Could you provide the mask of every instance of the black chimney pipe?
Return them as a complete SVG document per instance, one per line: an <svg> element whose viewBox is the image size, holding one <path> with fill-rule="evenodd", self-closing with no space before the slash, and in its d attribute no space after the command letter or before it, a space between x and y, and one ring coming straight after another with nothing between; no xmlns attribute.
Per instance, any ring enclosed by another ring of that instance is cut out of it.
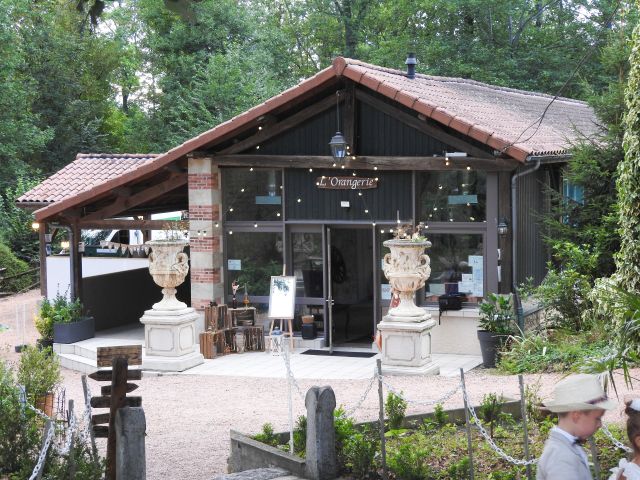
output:
<svg viewBox="0 0 640 480"><path fill-rule="evenodd" d="M408 53L408 56L405 62L407 66L407 78L412 79L416 78L415 77L415 66L417 63L416 57L415 53Z"/></svg>

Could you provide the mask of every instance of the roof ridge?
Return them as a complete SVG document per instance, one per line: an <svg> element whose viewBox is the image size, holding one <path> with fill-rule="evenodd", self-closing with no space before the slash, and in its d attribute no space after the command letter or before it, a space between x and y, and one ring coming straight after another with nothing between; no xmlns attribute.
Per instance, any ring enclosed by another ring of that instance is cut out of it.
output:
<svg viewBox="0 0 640 480"><path fill-rule="evenodd" d="M449 77L424 74L416 72L416 78L421 78L429 80L452 83L456 83L472 85L483 87L494 90L520 94L528 96L547 98L552 99L584 105L589 105L586 101L559 96L557 98L553 95L540 92L527 91L514 88L489 84L475 80L458 77ZM363 67L378 71L401 76L406 78L406 72L392 68L379 66L358 60L344 57L347 68L350 64Z"/></svg>

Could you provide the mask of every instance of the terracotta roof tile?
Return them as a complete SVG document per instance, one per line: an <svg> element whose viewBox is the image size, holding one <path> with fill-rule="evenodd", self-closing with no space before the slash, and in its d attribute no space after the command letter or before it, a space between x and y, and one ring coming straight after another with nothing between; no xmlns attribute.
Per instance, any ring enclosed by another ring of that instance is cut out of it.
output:
<svg viewBox="0 0 640 480"><path fill-rule="evenodd" d="M155 154L78 154L75 160L17 199L17 203L37 203L48 204L75 196L109 180L119 177L128 172L133 171L150 162L159 155Z"/></svg>
<svg viewBox="0 0 640 480"><path fill-rule="evenodd" d="M43 203L53 203L37 211L35 217L40 221L80 203L164 166L194 150L211 146L257 121L263 115L285 106L290 102L299 101L315 89L343 76L372 89L407 106L417 112L454 129L496 149L504 149L507 154L521 161L532 155L557 155L566 153L572 139L578 138L577 131L588 138L598 131L597 120L592 109L584 102L563 98L553 99L548 95L493 86L469 80L416 74L414 79L407 78L405 72L381 67L338 56L332 65L310 78L236 117L209 130L158 156L114 155L103 157L117 159L127 158L133 161L129 168L123 167L123 175L113 178L111 168L98 182L94 171L87 179L86 185L70 187L64 180L55 189L50 186L57 174L23 196L19 201L30 201L28 195L35 191ZM83 158L79 155L73 165Z"/></svg>

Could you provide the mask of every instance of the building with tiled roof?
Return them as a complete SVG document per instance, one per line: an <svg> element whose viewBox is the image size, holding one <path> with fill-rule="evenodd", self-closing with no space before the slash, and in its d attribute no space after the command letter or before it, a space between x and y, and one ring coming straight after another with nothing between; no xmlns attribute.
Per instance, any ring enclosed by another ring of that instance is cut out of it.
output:
<svg viewBox="0 0 640 480"><path fill-rule="evenodd" d="M232 280L245 284L254 303L268 303L268 278L285 270L297 278L296 314L316 313L321 338L334 343L371 338L389 303L390 287L380 269L385 250L382 243L400 223L425 223L430 241L431 277L417 294L417 303L428 309L444 295L458 295L468 311L433 329L434 349L476 349L475 333L469 338L464 318L477 318L476 304L488 292L508 292L526 277L543 278L547 253L541 238L538 216L548 203L543 186L562 188L562 165L570 160L572 144L585 138L595 138L600 131L594 111L585 102L485 84L469 80L421 75L410 70L400 71L339 57L327 68L278 95L160 155L79 155L75 161L18 200L25 206L43 205L34 214L42 224L65 225L77 233L86 228L161 228L148 214L172 210L188 210L191 236L190 304L200 312L210 301L230 302ZM328 297L336 304L337 338L330 338ZM347 147L343 158L334 158L328 142L337 140ZM71 254L77 265L80 253Z"/></svg>

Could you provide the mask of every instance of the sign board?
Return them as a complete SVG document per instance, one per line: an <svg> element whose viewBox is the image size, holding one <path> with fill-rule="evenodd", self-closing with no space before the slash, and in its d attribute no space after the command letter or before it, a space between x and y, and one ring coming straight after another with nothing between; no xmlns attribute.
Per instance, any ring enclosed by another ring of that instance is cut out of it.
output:
<svg viewBox="0 0 640 480"><path fill-rule="evenodd" d="M353 177L324 176L316 178L316 184L319 189L349 189L356 190L377 188L378 178Z"/></svg>
<svg viewBox="0 0 640 480"><path fill-rule="evenodd" d="M112 367L112 360L117 357L126 357L128 361L128 365L142 365L142 345L129 345L127 346L101 347L97 347L97 367Z"/></svg>
<svg viewBox="0 0 640 480"><path fill-rule="evenodd" d="M295 297L296 289L296 277L292 276L271 276L269 295L269 307L268 318L290 319L294 318Z"/></svg>

